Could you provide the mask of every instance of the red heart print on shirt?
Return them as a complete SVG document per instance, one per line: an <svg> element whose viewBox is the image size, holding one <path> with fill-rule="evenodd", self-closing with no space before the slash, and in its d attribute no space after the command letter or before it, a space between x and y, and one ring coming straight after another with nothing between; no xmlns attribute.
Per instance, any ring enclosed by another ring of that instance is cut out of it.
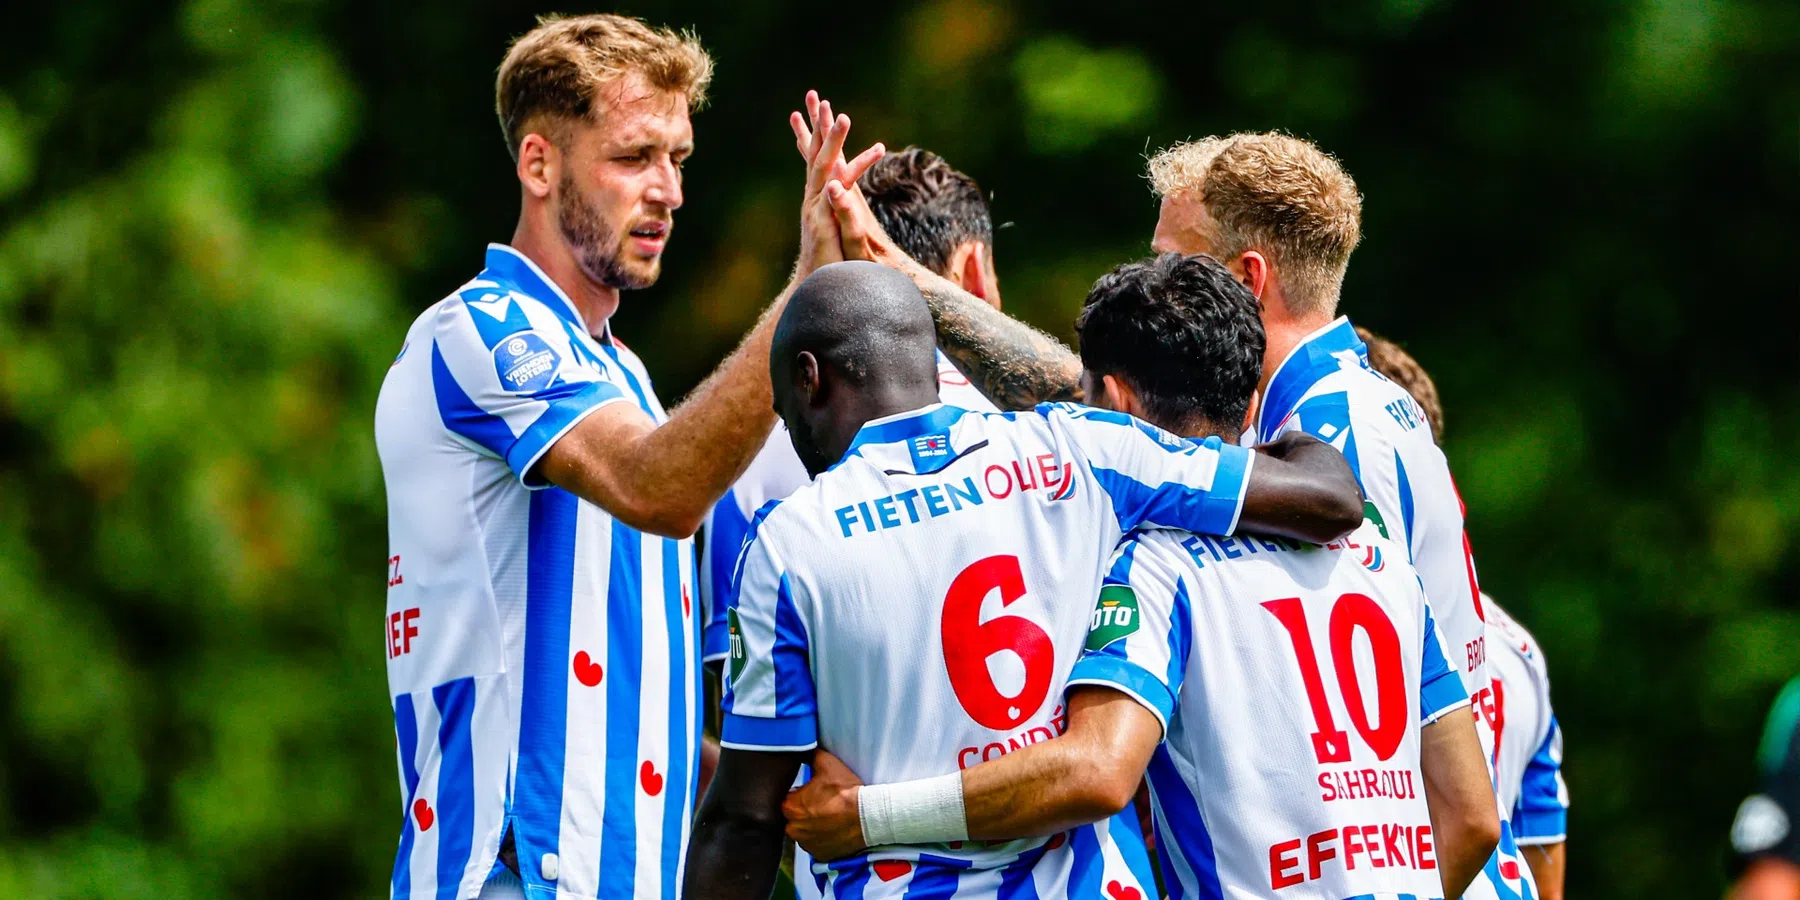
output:
<svg viewBox="0 0 1800 900"><path fill-rule="evenodd" d="M874 863L873 868L876 875L884 882L892 881L908 874L912 869L912 864L904 860L882 860Z"/></svg>
<svg viewBox="0 0 1800 900"><path fill-rule="evenodd" d="M598 663L594 662L587 651L583 650L576 654L573 661L573 668L575 676L580 683L588 687L597 686L603 679L603 668Z"/></svg>
<svg viewBox="0 0 1800 900"><path fill-rule="evenodd" d="M1108 895L1114 900L1141 900L1142 896L1138 888L1134 887L1124 887L1119 880L1111 880L1106 887Z"/></svg>
<svg viewBox="0 0 1800 900"><path fill-rule="evenodd" d="M434 813L426 799L418 798L414 802L412 810L414 819L420 831L429 831L434 823L435 819Z"/></svg>
<svg viewBox="0 0 1800 900"><path fill-rule="evenodd" d="M652 762L645 760L640 767L640 783L646 794L653 797L659 795L664 786L664 777L657 773Z"/></svg>

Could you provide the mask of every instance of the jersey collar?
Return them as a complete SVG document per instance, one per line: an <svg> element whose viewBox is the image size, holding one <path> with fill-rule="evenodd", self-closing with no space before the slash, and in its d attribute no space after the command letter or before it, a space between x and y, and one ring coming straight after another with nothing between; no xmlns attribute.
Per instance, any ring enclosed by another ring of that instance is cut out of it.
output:
<svg viewBox="0 0 1800 900"><path fill-rule="evenodd" d="M486 271L496 280L508 281L523 289L524 293L545 302L555 313L569 321L584 333L589 333L579 310L566 294L531 260L513 247L499 243L489 243L485 258ZM603 335L610 338L609 322L603 324Z"/></svg>
<svg viewBox="0 0 1800 900"><path fill-rule="evenodd" d="M951 426L969 411L939 402L917 409L871 420L863 425L845 454L845 459L858 455L869 445L891 444L940 433L946 436Z"/></svg>
<svg viewBox="0 0 1800 900"><path fill-rule="evenodd" d="M1256 432L1258 440L1268 440L1269 429L1286 419L1309 389L1329 374L1351 361L1366 366L1367 347L1357 335L1347 315L1340 317L1304 338L1278 367L1269 384L1258 413Z"/></svg>

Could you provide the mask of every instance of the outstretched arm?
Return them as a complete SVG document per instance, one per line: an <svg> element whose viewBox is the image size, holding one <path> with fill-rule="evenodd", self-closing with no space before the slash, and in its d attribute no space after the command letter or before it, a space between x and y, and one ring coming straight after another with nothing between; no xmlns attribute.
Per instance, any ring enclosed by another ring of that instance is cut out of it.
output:
<svg viewBox="0 0 1800 900"><path fill-rule="evenodd" d="M1002 409L1027 409L1041 402L1080 400L1081 361L1070 349L1051 336L1000 311L910 258L887 236L859 192L827 184L827 195L837 216L845 258L872 260L897 269L912 278L926 299L936 326L939 346L989 399Z"/></svg>
<svg viewBox="0 0 1800 900"><path fill-rule="evenodd" d="M1439 874L1446 899L1459 897L1485 865L1500 838L1500 827L1487 768L1472 718L1459 708L1421 728L1421 768L1438 861Z"/></svg>
<svg viewBox="0 0 1800 900"><path fill-rule="evenodd" d="M772 753L724 749L711 785L702 802L689 846L682 895L726 900L765 900L774 886L783 847L782 801L805 759L805 753Z"/></svg>
<svg viewBox="0 0 1800 900"><path fill-rule="evenodd" d="M913 813L922 791L932 791L944 777L865 788L841 762L823 752L815 759L813 780L791 793L782 808L788 820L787 833L817 858L831 860L854 853L871 843L864 831L865 818L878 833L871 837L877 843L916 843L971 839L1002 839L1051 834L1111 816L1130 805L1163 730L1157 716L1127 695L1102 687L1080 687L1070 692L1070 729L1061 736L961 771L961 815L948 810L933 823L918 823Z"/></svg>

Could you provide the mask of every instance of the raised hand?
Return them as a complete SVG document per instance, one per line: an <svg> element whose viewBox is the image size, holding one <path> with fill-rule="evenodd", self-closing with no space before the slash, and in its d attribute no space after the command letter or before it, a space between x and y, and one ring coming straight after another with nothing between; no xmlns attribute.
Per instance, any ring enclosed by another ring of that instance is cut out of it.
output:
<svg viewBox="0 0 1800 900"><path fill-rule="evenodd" d="M795 136L797 149L809 168L804 199L808 202L820 194L827 180L835 180L847 187L854 187L861 175L885 154L885 146L878 141L846 163L842 152L851 122L847 115L834 115L829 101L821 99L816 91L808 91L805 99L806 113L794 112L790 114L790 126Z"/></svg>
<svg viewBox="0 0 1800 900"><path fill-rule="evenodd" d="M874 261L913 274L910 270L915 269L924 274L926 270L908 256L886 234L860 191L847 187L834 180L826 183L824 197L835 216L841 242L841 255L846 259Z"/></svg>
<svg viewBox="0 0 1800 900"><path fill-rule="evenodd" d="M818 860L829 861L841 858L864 849L857 792L863 782L840 760L822 749L815 752L811 779L807 784L790 792L783 804L783 814L789 820L785 832Z"/></svg>
<svg viewBox="0 0 1800 900"><path fill-rule="evenodd" d="M851 124L848 116L833 115L828 101L821 100L815 92L807 92L806 103L811 124L796 111L789 118L796 137L796 145L808 167L801 209L801 244L796 275L802 278L820 266L844 259L835 216L823 187L834 180L848 178L851 183L886 152L883 145L876 142L847 164L843 157L843 147Z"/></svg>

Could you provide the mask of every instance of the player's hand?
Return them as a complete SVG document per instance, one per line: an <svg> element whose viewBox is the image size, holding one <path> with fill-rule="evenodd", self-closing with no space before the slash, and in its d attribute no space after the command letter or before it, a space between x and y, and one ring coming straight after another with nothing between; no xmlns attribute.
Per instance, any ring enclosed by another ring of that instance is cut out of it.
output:
<svg viewBox="0 0 1800 900"><path fill-rule="evenodd" d="M862 174L885 154L885 146L878 141L846 163L843 152L851 121L847 115L834 115L829 101L821 99L816 91L809 91L805 98L806 113L794 112L790 114L790 126L796 138L796 146L807 166L808 172L802 203L808 203L820 194L828 180L835 180L848 187L854 187Z"/></svg>
<svg viewBox="0 0 1800 900"><path fill-rule="evenodd" d="M865 848L857 796L863 782L840 760L822 749L815 752L811 778L805 785L790 792L783 804L783 812L788 821L786 834L816 859L830 861L848 856Z"/></svg>
<svg viewBox="0 0 1800 900"><path fill-rule="evenodd" d="M801 241L796 269L797 278L803 278L824 265L844 260L841 237L835 213L827 196L823 192L809 201L802 210L801 225Z"/></svg>
<svg viewBox="0 0 1800 900"><path fill-rule="evenodd" d="M840 184L834 181L826 183L825 194L836 217L842 243L841 251L845 259L873 261L903 271L919 265L897 246L885 232L860 191L846 189Z"/></svg>

